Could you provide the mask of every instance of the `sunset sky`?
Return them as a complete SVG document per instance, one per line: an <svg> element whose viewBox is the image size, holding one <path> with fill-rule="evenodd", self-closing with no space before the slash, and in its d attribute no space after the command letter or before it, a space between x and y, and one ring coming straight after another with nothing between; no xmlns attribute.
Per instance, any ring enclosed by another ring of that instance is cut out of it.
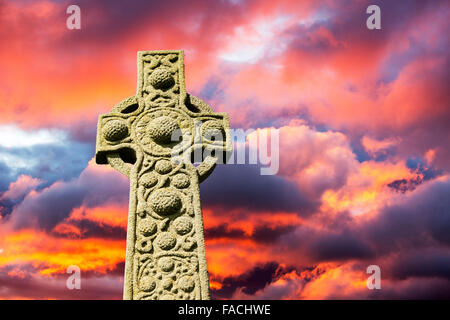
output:
<svg viewBox="0 0 450 320"><path fill-rule="evenodd" d="M377 299L450 298L450 42L450 3L446 1L405 0L393 1L340 0L336 1L299 0L97 1L0 0L0 299L122 299L129 186L127 178L109 167L94 164L97 116L110 110L116 103L136 92L136 52L142 50L184 49L187 91L205 101L217 112L228 112L232 128L279 130L280 169L277 175L260 175L260 164L220 165L201 186L207 257L212 299ZM81 7L81 30L66 29L67 8L71 3ZM381 30L368 30L366 8L373 3L381 8ZM81 268L81 290L66 289L67 267L74 264ZM369 290L366 285L368 265L381 267L381 290Z"/></svg>

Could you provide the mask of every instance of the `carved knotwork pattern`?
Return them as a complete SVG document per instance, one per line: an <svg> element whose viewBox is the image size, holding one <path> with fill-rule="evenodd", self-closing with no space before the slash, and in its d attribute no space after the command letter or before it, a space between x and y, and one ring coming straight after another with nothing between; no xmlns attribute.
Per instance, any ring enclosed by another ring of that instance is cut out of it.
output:
<svg viewBox="0 0 450 320"><path fill-rule="evenodd" d="M143 255L136 259L136 265L140 265L136 277L139 290L135 295L135 299L156 300L165 300L182 299L187 300L200 299L200 289L198 273L198 258L194 255L168 255Z"/></svg>
<svg viewBox="0 0 450 320"><path fill-rule="evenodd" d="M179 66L178 61L179 58L177 54L148 54L143 56L142 60L143 66L143 72L142 95L145 99L146 105L150 107L162 106L165 107L173 107L179 104L180 82Z"/></svg>

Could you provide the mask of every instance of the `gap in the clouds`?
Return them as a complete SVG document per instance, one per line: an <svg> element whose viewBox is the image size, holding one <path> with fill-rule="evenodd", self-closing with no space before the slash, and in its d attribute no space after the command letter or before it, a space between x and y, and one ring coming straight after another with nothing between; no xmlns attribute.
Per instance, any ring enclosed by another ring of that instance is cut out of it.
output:
<svg viewBox="0 0 450 320"><path fill-rule="evenodd" d="M42 128L34 130L25 130L17 126L1 126L2 129L8 138L4 145L0 144L0 183L0 192L6 191L10 184L14 182L22 175L29 176L40 181L35 190L39 191L51 185L57 181L68 181L78 177L83 170L87 167L88 163L93 156L95 146L94 142L78 141L74 138L70 129L48 128Z"/></svg>
<svg viewBox="0 0 450 320"><path fill-rule="evenodd" d="M419 173L424 176L423 177L424 181L433 179L443 174L443 170L442 170L435 168L431 165L422 157L411 157L406 160L406 163L407 167Z"/></svg>
<svg viewBox="0 0 450 320"><path fill-rule="evenodd" d="M359 139L351 139L350 146L352 150L352 151L356 156L357 160L361 163L367 161L371 159L371 157L359 141L361 139L357 138Z"/></svg>

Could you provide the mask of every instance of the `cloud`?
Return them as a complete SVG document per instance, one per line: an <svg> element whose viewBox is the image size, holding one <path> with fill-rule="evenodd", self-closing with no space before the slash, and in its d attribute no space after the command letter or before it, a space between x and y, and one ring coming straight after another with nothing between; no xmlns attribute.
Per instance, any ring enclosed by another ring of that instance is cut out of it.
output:
<svg viewBox="0 0 450 320"><path fill-rule="evenodd" d="M401 255L393 264L391 271L393 278L401 280L412 278L439 278L449 280L450 278L450 253L448 250L424 249L409 254Z"/></svg>
<svg viewBox="0 0 450 320"><path fill-rule="evenodd" d="M43 276L37 276L27 272L22 273L22 277L4 269L3 267L0 271L0 281L3 285L0 289L0 298L9 300L18 299L51 299L74 300L83 299L94 300L98 299L117 300L122 298L122 285L117 276L106 276L86 279L81 272L81 290L69 290L66 285L67 278L70 274L60 278L55 278Z"/></svg>
<svg viewBox="0 0 450 320"><path fill-rule="evenodd" d="M202 199L206 205L228 205L230 209L235 208L246 209L254 211L275 211L296 212L301 215L307 215L317 210L320 205L323 193L327 190L338 190L345 185L349 176L357 169L359 165L344 134L332 131L320 132L302 123L293 122L288 126L279 127L279 141L280 169L278 175L265 176L260 174L260 165L245 164L241 165L218 166L213 175L201 185ZM275 128L262 128L264 132ZM272 157L278 156L272 150ZM233 199L232 203L224 200Z"/></svg>
<svg viewBox="0 0 450 320"><path fill-rule="evenodd" d="M0 216L4 217L10 214L14 207L22 201L28 193L36 188L41 182L41 180L33 178L30 176L24 175L20 175L16 182L11 182L8 188L4 193L0 194Z"/></svg>
<svg viewBox="0 0 450 320"><path fill-rule="evenodd" d="M434 181L430 181L421 185L417 189L401 198L395 203L388 205L381 209L378 215L361 227L360 231L367 236L380 253L387 251L400 250L405 250L412 247L425 246L436 241L447 246L450 242L450 238L445 230L448 230L450 221L448 208L450 208L450 181L448 177L443 177Z"/></svg>
<svg viewBox="0 0 450 320"><path fill-rule="evenodd" d="M345 215L346 219L320 220L318 226L298 226L296 230L282 238L282 248L291 252L308 253L313 261L321 262L354 260L367 261L371 258L387 257L399 252L408 252L422 248L447 246L449 242L448 232L449 214L448 209L450 205L448 201L450 192L448 176L432 181L428 181L419 186L413 191L391 199L389 203L370 214L358 216Z"/></svg>
<svg viewBox="0 0 450 320"><path fill-rule="evenodd" d="M218 166L212 176L201 185L201 196L205 206L224 206L231 209L236 208L255 211L276 210L280 210L290 212L297 212L300 214L309 214L317 205L313 199L308 199L307 195L300 192L295 184L278 176L272 175L261 176L260 171L260 167L256 165L240 165ZM233 199L233 201L226 201L226 199Z"/></svg>
<svg viewBox="0 0 450 320"><path fill-rule="evenodd" d="M79 175L86 166L87 162L92 158L94 150L93 145L88 143L75 141L69 138L66 131L59 129L49 129L27 130L12 125L0 126L0 133L3 139L0 145L0 166L4 167L0 175L4 176L0 184L0 192L6 191L5 185L16 181L21 175L25 175L41 181L40 187L46 187L58 180L69 180Z"/></svg>
<svg viewBox="0 0 450 320"><path fill-rule="evenodd" d="M267 285L274 281L284 273L288 272L286 268L281 267L277 262L271 262L264 265L256 266L243 274L236 276L227 277L221 281L221 289L213 290L211 294L213 298L230 298L239 288L243 293L251 295L262 289Z"/></svg>
<svg viewBox="0 0 450 320"><path fill-rule="evenodd" d="M110 275L117 276L117 265L124 262L125 256L125 238L121 239L96 237L84 237L76 239L63 237L31 229L12 232L2 225L2 232L3 236L0 241L0 245L4 250L0 257L1 268L18 270L20 274L27 276L32 276L57 278L65 274L68 266L75 265L79 267L85 276L101 276Z"/></svg>
<svg viewBox="0 0 450 320"><path fill-rule="evenodd" d="M0 142L0 146L7 148L21 148L44 144L59 144L65 139L64 132L56 130L41 129L33 132L26 131L22 130L15 126L11 125L4 125L0 127L0 136L2 136L2 140Z"/></svg>
<svg viewBox="0 0 450 320"><path fill-rule="evenodd" d="M231 227L226 224L222 224L217 226L208 228L205 229L205 237L206 241L214 239L231 239L242 240L249 239L256 242L270 244L276 242L281 236L286 235L295 230L295 225L279 225L281 226L273 225L259 225L255 226L251 232L251 234L247 234L246 230L238 228Z"/></svg>
<svg viewBox="0 0 450 320"><path fill-rule="evenodd" d="M329 266L312 281L307 282L303 288L297 294L297 298L310 299L357 299L361 300L372 299L448 299L450 292L448 289L449 281L444 279L428 278L414 278L403 280L395 280L383 278L383 267L381 270L381 290L369 290L365 284L369 275L365 273L365 267L354 263L348 263L337 266Z"/></svg>
<svg viewBox="0 0 450 320"><path fill-rule="evenodd" d="M407 6L384 2L380 4L384 11L389 11L383 19L383 24L397 28L386 28L381 32L374 32L365 28L365 8L371 3L361 2L353 6L325 4L321 10L323 18L311 24L301 23L291 25L276 39L287 47L276 56L267 57L264 63L242 66L238 72L228 73L228 77L223 77L223 89L218 97L210 103L226 107L235 126L263 126L288 123L293 117L302 117L317 125L348 133L352 140L367 135L375 137L380 141L400 139L394 154L404 155L413 153L424 154L430 147L440 149L439 164L447 166L447 151L440 147L441 139L445 139L449 114L445 104L449 99L445 86L448 76L448 59L442 51L449 46L442 33L448 23L435 7L419 1L411 1ZM448 11L447 5L443 2L436 2L442 13ZM430 24L437 25L431 29Z"/></svg>
<svg viewBox="0 0 450 320"><path fill-rule="evenodd" d="M388 138L381 140L377 140L370 137L364 136L362 139L362 144L368 153L373 157L379 158L381 156L386 155L387 152L392 148L399 143L400 143L399 139L393 138Z"/></svg>
<svg viewBox="0 0 450 320"><path fill-rule="evenodd" d="M114 226L109 225L104 223L99 224L99 223L87 219L73 221L69 224L61 224L53 229L53 234L58 235L71 237L72 235L75 239L96 238L111 239L115 239L122 240L126 238L126 229L122 227Z"/></svg>
<svg viewBox="0 0 450 320"><path fill-rule="evenodd" d="M368 246L357 237L351 235L341 234L325 234L311 240L309 245L308 245L310 253L313 257L315 259L319 261L334 261L354 259L365 259L373 255L369 246Z"/></svg>
<svg viewBox="0 0 450 320"><path fill-rule="evenodd" d="M0 200L4 199L17 200L22 198L32 190L38 186L41 181L32 177L25 175L20 175L16 182L12 182L9 186L8 190L1 195Z"/></svg>
<svg viewBox="0 0 450 320"><path fill-rule="evenodd" d="M45 189L28 194L24 199L13 211L9 222L17 228L25 228L33 226L49 231L62 221L69 216L73 209L83 206L90 208L102 205L106 203L124 205L128 204L128 191L129 185L128 180L118 173L112 172L108 172L91 163L89 167L82 173L79 178L66 182L58 182L53 184Z"/></svg>

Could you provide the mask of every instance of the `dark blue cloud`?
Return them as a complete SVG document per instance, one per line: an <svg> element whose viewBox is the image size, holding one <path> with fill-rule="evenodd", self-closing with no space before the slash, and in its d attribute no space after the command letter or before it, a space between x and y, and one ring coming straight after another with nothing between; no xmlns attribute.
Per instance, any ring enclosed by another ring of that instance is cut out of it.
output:
<svg viewBox="0 0 450 320"><path fill-rule="evenodd" d="M293 225L276 226L268 225L258 225L253 229L251 234L247 234L244 230L239 228L235 228L226 224L222 224L217 226L208 228L205 229L205 238L206 240L222 238L231 239L237 239L242 240L247 239L262 243L273 243L277 241L281 236L286 235L295 230L297 226Z"/></svg>
<svg viewBox="0 0 450 320"><path fill-rule="evenodd" d="M450 281L450 251L441 249L426 249L420 250L408 254L404 254L399 257L390 268L390 272L395 279L405 279L413 277L440 278L444 278Z"/></svg>
<svg viewBox="0 0 450 320"><path fill-rule="evenodd" d="M444 245L450 245L450 235L448 231L450 228L450 179L442 180L430 181L427 185L423 184L413 192L408 194L401 203L388 206L382 209L375 219L361 227L358 232L375 247L379 253L387 252L391 252L395 250L406 250L410 248L425 247L437 241Z"/></svg>
<svg viewBox="0 0 450 320"><path fill-rule="evenodd" d="M11 215L15 228L21 228L33 226L37 228L49 231L59 223L69 216L73 209L81 206L90 207L95 207L105 204L127 206L129 199L129 185L128 180L118 173L111 170L111 174L106 174L100 175L91 170L87 170L82 173L80 177L65 183L55 184L48 188L42 190L39 194L32 197L26 197L23 202L14 209Z"/></svg>
<svg viewBox="0 0 450 320"><path fill-rule="evenodd" d="M237 276L232 276L224 278L221 282L222 286L220 289L212 289L211 294L213 299L217 299L230 298L239 289L241 289L243 293L250 295L254 294L258 291L264 289L269 284L277 280L284 274L291 272L294 268L283 268L276 262L270 262L263 265L258 265L249 270L244 273Z"/></svg>
<svg viewBox="0 0 450 320"><path fill-rule="evenodd" d="M236 209L256 211L276 211L295 212L301 215L307 215L312 213L320 204L320 199L313 199L302 193L295 184L277 175L260 175L260 165L244 165L228 164L227 166L219 165L208 179L201 184L201 197L204 207L212 206L210 207L218 206L225 209Z"/></svg>
<svg viewBox="0 0 450 320"><path fill-rule="evenodd" d="M331 233L329 234L324 234L314 239L312 239L308 245L310 255L315 259L319 261L337 261L353 259L365 259L373 256L373 253L369 246L364 243L363 240L351 234L341 233L337 234Z"/></svg>

